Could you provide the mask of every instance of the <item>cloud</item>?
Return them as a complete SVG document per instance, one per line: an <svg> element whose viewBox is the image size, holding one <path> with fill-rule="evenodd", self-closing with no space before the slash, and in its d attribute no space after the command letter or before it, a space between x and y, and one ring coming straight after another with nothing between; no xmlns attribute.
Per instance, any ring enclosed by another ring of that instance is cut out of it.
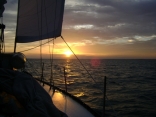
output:
<svg viewBox="0 0 156 117"><path fill-rule="evenodd" d="M155 50L156 38L156 0L78 0L80 1L72 0L67 0L65 4L64 18L63 25L62 35L68 39L69 43L73 46L80 47L84 47L89 45L90 47L94 46L98 46L102 48L104 46L108 45L112 46L115 45L118 47L122 45L122 47L128 47L129 49L134 51L135 49L138 51L144 47L148 50ZM6 29L6 33L9 34L8 39L9 43L15 33L16 21L17 1L13 0L8 0L8 3L5 5L6 9L4 15L4 21L7 25ZM123 48L118 50L124 50ZM98 51L99 47L97 50Z"/></svg>
<svg viewBox="0 0 156 117"><path fill-rule="evenodd" d="M86 0L84 1L80 0L80 2L79 3L73 2L72 1L70 5L68 2L66 7L65 14L65 18L69 18L67 19L69 20L65 19L66 23L65 26L69 25L69 24L74 26L74 24L79 25L89 24L95 27L91 29L97 34L102 33L104 34L102 35L100 34L101 38L106 39L129 37L130 38L134 37L135 35L144 36L151 36L155 34L156 26L156 1L152 0L126 0L128 1L122 0Z"/></svg>

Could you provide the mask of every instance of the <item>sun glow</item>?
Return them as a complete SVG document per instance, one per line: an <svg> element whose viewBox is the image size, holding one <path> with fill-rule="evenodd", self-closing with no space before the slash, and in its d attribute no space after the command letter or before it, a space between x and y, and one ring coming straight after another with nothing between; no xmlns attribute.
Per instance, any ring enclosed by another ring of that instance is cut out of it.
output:
<svg viewBox="0 0 156 117"><path fill-rule="evenodd" d="M70 51L65 51L64 53L66 57L70 57L73 53Z"/></svg>

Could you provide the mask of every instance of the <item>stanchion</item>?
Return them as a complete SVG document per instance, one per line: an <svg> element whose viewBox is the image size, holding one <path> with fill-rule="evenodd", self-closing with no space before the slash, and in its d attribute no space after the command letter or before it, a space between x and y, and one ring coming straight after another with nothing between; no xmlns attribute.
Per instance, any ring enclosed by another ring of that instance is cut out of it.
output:
<svg viewBox="0 0 156 117"><path fill-rule="evenodd" d="M65 67L62 68L64 68L64 72L65 84L65 90L67 93L67 89L66 78L66 74Z"/></svg>
<svg viewBox="0 0 156 117"><path fill-rule="evenodd" d="M105 116L105 107L106 95L106 75L104 78L104 83L103 96L103 117Z"/></svg>
<svg viewBox="0 0 156 117"><path fill-rule="evenodd" d="M43 71L44 69L44 63L42 63L42 70L41 79L41 83L43 80L44 81ZM44 86L44 82L43 82L43 86Z"/></svg>

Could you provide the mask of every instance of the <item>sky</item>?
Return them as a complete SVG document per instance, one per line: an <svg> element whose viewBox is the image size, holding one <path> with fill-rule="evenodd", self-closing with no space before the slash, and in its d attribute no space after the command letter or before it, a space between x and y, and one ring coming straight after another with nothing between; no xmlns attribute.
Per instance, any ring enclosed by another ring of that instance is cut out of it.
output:
<svg viewBox="0 0 156 117"><path fill-rule="evenodd" d="M156 59L156 0L66 0L65 5L64 16L62 30L62 35L73 51L78 57L89 58L87 57L114 59L118 58L119 59ZM5 10L3 16L3 21L6 25L5 34L5 44L7 52L13 51L14 42L13 40L15 35L17 11L17 0L8 0L8 2L5 6ZM53 43L43 46L42 51L45 55L53 51L54 54L63 54L70 50L68 48L61 38L57 38L54 43L53 47ZM17 51L22 51L31 48L40 44L38 41L34 43L29 43L29 47L27 44L17 44ZM40 47L25 53L29 58L37 55L35 54L40 52Z"/></svg>

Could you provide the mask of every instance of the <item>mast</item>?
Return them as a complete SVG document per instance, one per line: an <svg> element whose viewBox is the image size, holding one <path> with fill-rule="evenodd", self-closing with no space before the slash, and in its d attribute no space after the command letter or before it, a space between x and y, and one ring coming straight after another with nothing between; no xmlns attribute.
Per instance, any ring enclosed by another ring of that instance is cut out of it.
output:
<svg viewBox="0 0 156 117"><path fill-rule="evenodd" d="M17 27L18 23L19 15L19 10L20 0L18 0L18 6L17 17L17 21L16 25L17 23L16 28L15 40L14 45L14 54L16 51L16 47L17 43L16 39L17 41L17 31L18 25Z"/></svg>
<svg viewBox="0 0 156 117"><path fill-rule="evenodd" d="M4 4L8 2L5 0L1 0L0 3L0 17L1 21L0 26L0 52L1 54L3 50L3 46L5 51L4 42L4 33L5 25L3 23L3 13L5 9Z"/></svg>

